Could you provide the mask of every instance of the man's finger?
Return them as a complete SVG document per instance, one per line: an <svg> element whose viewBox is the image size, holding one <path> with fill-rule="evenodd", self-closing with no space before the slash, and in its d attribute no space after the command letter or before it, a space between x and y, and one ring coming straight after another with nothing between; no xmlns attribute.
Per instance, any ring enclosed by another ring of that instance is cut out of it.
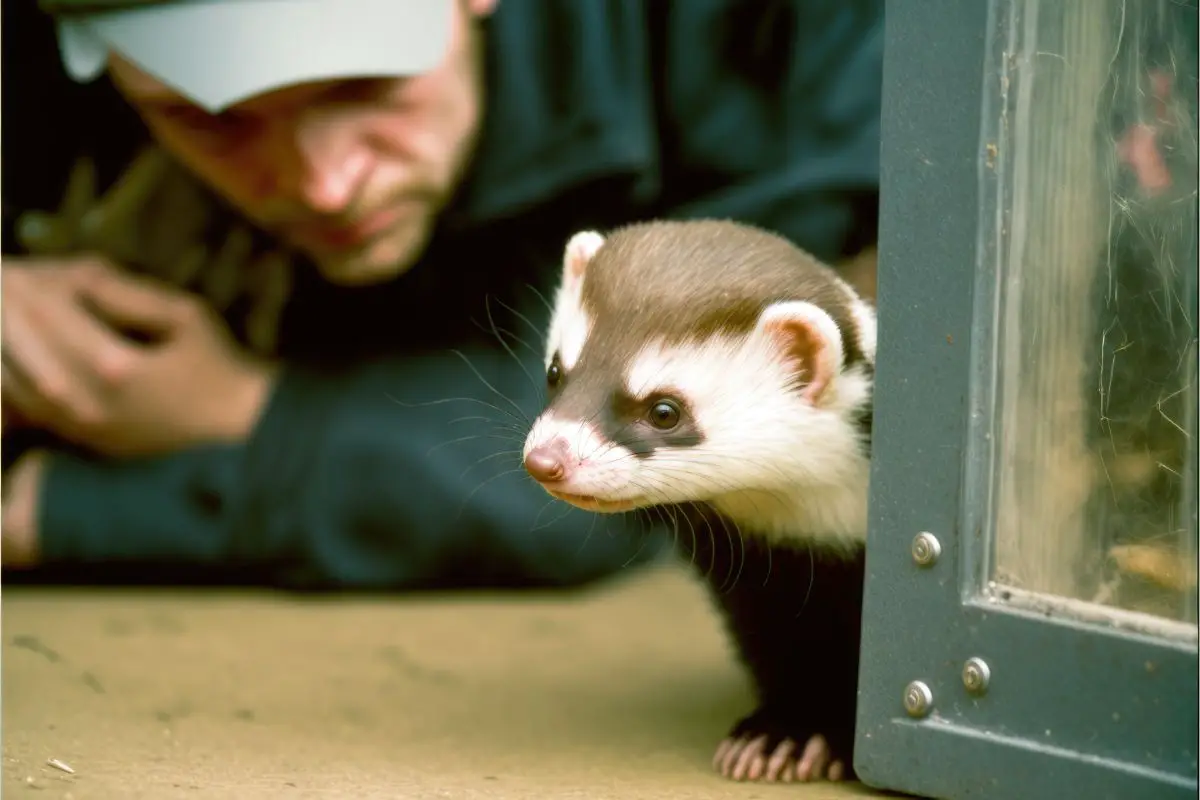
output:
<svg viewBox="0 0 1200 800"><path fill-rule="evenodd" d="M4 368L3 380L13 384L13 394L5 396L24 413L33 418L40 419L44 417L48 408L55 400L69 392L70 376L64 357L38 329L38 325L30 313L27 301L20 304L6 299L3 321L3 350L0 354L0 361Z"/></svg>
<svg viewBox="0 0 1200 800"><path fill-rule="evenodd" d="M33 417L59 425L71 420L92 418L98 414L106 390L128 373L134 361L135 352L133 343L86 311L75 297L54 292L36 296L22 295L18 301L7 299L3 319L3 350L0 360L36 394L38 401L28 400L18 407Z"/></svg>
<svg viewBox="0 0 1200 800"><path fill-rule="evenodd" d="M0 395L3 399L4 407L4 430L17 426L13 423L24 418L34 422L40 422L52 415L52 409L38 394L29 381L13 364L7 361L0 361Z"/></svg>
<svg viewBox="0 0 1200 800"><path fill-rule="evenodd" d="M207 248L202 245L188 247L183 253L171 261L165 263L163 269L157 276L176 287L182 287L192 283L204 268L208 258Z"/></svg>
<svg viewBox="0 0 1200 800"><path fill-rule="evenodd" d="M207 300L218 310L224 311L232 304L239 294L249 266L248 262L252 253L253 243L252 235L247 227L237 226L231 231L218 251L214 260L206 267L203 277L203 293Z"/></svg>
<svg viewBox="0 0 1200 800"><path fill-rule="evenodd" d="M283 251L274 251L262 257L249 267L252 277L250 288L252 305L246 320L247 334L251 347L260 355L275 355L280 319L291 291L291 260Z"/></svg>
<svg viewBox="0 0 1200 800"><path fill-rule="evenodd" d="M190 309L191 297L185 293L152 278L132 274L106 273L89 282L81 288L81 293L91 310L111 325L131 331L158 336L168 335L179 322L182 314Z"/></svg>
<svg viewBox="0 0 1200 800"><path fill-rule="evenodd" d="M57 216L61 225L66 225L73 239L78 236L80 223L84 216L96 201L96 181L94 165L91 159L85 156L79 158L74 162Z"/></svg>

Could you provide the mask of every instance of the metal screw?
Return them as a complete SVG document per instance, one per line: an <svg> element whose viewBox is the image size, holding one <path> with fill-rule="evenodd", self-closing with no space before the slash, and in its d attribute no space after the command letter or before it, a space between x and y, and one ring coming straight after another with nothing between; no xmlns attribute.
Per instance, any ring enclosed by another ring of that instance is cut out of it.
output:
<svg viewBox="0 0 1200 800"><path fill-rule="evenodd" d="M928 685L921 681L917 680L909 683L906 687L903 698L903 703L906 713L915 718L920 718L926 716L932 707L933 699L932 693Z"/></svg>
<svg viewBox="0 0 1200 800"><path fill-rule="evenodd" d="M941 552L941 547L939 542L933 534L926 532L918 533L912 542L911 553L914 561L919 565L925 567L932 565L938 560Z"/></svg>
<svg viewBox="0 0 1200 800"><path fill-rule="evenodd" d="M962 680L965 688L971 695L982 695L986 693L990 679L990 668L981 658L973 657L965 662L962 673Z"/></svg>

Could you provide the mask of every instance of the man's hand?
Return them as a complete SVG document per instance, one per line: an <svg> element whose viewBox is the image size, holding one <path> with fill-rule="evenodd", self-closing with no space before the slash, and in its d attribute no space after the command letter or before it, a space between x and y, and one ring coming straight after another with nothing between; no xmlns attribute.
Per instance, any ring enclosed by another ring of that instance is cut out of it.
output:
<svg viewBox="0 0 1200 800"><path fill-rule="evenodd" d="M0 515L0 559L4 567L26 568L36 565L39 559L38 538L38 516L41 492L48 454L40 450L30 450L20 457L4 475L2 511Z"/></svg>
<svg viewBox="0 0 1200 800"><path fill-rule="evenodd" d="M215 200L195 177L156 146L143 150L103 195L98 195L94 164L86 157L79 158L72 168L59 208L51 212L30 210L18 217L14 236L31 257L63 258L84 253L100 253L113 263L151 275L168 284L195 291L220 313L228 310L235 302L247 308L245 320L247 345L262 356L275 353L280 317L291 290L292 256L283 248L254 252L252 227L217 212Z"/></svg>
<svg viewBox="0 0 1200 800"><path fill-rule="evenodd" d="M31 423L104 454L127 456L169 451L200 442L243 438L252 430L273 383L274 369L240 352L217 315L195 296L152 280L123 273L97 257L47 261L7 260L2 271L4 307L2 318L4 405Z"/></svg>

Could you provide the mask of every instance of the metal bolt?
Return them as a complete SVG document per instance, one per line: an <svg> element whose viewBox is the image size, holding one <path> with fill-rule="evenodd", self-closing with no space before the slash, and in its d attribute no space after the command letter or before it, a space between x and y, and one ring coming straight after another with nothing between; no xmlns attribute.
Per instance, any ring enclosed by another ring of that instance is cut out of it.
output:
<svg viewBox="0 0 1200 800"><path fill-rule="evenodd" d="M903 698L903 703L905 710L911 717L918 718L926 716L932 708L933 698L931 690L924 682L917 680L909 683L906 687Z"/></svg>
<svg viewBox="0 0 1200 800"><path fill-rule="evenodd" d="M981 658L973 657L965 662L962 673L962 680L965 688L971 695L982 695L986 693L990 679L990 668Z"/></svg>
<svg viewBox="0 0 1200 800"><path fill-rule="evenodd" d="M932 565L938 560L941 552L941 547L939 542L933 534L926 532L921 532L915 536L911 548L911 553L914 561L919 565L925 567Z"/></svg>

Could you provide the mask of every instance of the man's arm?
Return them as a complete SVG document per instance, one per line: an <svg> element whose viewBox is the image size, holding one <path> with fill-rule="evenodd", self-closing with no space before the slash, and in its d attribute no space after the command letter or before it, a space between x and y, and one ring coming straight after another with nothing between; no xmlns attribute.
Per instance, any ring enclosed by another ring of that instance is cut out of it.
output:
<svg viewBox="0 0 1200 800"><path fill-rule="evenodd" d="M251 581L299 587L414 588L432 585L572 585L603 577L658 553L662 535L643 541L636 523L618 517L596 518L557 504L522 472L519 453L526 424L540 403L540 366L532 356L519 365L502 347L479 344L455 354L442 352L385 359L339 371L298 366L285 370L254 435L246 444L195 448L165 457L114 462L56 453L49 462L39 515L41 558L50 564L150 566L157 563L210 570L217 579L240 575Z"/></svg>

